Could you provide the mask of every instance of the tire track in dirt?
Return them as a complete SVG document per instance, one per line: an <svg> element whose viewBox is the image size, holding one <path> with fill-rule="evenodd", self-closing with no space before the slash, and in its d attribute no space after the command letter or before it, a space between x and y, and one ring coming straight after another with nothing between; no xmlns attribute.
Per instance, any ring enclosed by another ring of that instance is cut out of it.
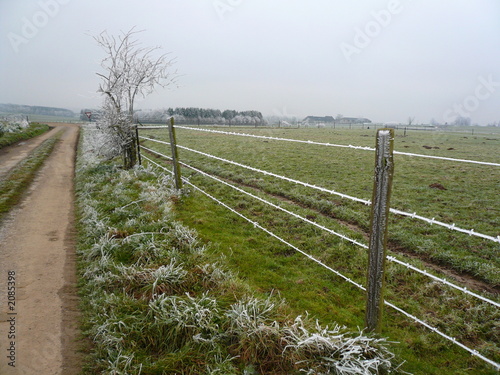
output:
<svg viewBox="0 0 500 375"><path fill-rule="evenodd" d="M45 140L54 136L60 129L59 127L54 127L47 132L30 139L17 142L14 144L0 149L0 179L4 178L12 168L16 166L21 161L26 158L29 154Z"/></svg>
<svg viewBox="0 0 500 375"><path fill-rule="evenodd" d="M0 239L0 373L5 375L16 374L60 374L69 375L78 374L81 370L78 339L79 329L78 300L76 296L76 267L73 192L74 169L79 126L69 124L55 124L55 129L49 133L62 132L62 136L37 176L21 204L13 210L1 224ZM8 272L15 273L15 305L7 304ZM11 351L15 354L12 358L7 358ZM20 159L17 154L10 157Z"/></svg>

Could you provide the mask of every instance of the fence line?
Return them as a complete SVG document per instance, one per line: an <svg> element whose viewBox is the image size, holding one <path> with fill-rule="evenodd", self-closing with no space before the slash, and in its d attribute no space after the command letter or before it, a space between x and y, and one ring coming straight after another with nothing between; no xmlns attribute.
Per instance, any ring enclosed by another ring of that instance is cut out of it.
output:
<svg viewBox="0 0 500 375"><path fill-rule="evenodd" d="M183 177L184 182L224 207L250 223L256 228L258 228L265 232L269 235L295 250L326 269L334 273L338 276L362 290L366 292L366 288L362 285L354 281L327 265L278 236L258 223L248 218L227 205L184 178ZM493 366L498 370L500 370L500 363L497 363L482 355L476 350L472 349L427 323L393 304L384 300L384 304L394 309L407 317L420 324L449 341L467 351L472 355L477 357ZM172 174L174 173L145 156L144 158L160 168Z"/></svg>
<svg viewBox="0 0 500 375"><path fill-rule="evenodd" d="M256 172L273 177L274 177L306 187L311 188L334 195L368 205L372 203L368 200L358 198L345 194L304 182L296 180L283 176L270 172L262 170L229 160L222 158L206 153L188 148L188 147L178 145L177 147L182 149L196 153L201 155L231 164ZM147 137L141 136L140 138L158 143L165 144L169 145L169 143L163 141L152 139Z"/></svg>
<svg viewBox="0 0 500 375"><path fill-rule="evenodd" d="M476 350L472 349L456 340L456 339L444 333L433 327L424 321L414 316L399 308L390 302L384 301L385 304L418 323L424 326L435 333L441 336L447 340L450 341L456 345L467 351L472 355L477 357L491 365L496 368L497 371L500 371L500 364L486 357L481 354Z"/></svg>
<svg viewBox="0 0 500 375"><path fill-rule="evenodd" d="M187 164L182 162L179 162L183 165L193 170L198 173L210 178L231 188L239 192L249 196L276 209L280 210L294 217L336 236L361 247L368 250L368 246L356 240L350 238L304 217L301 216L282 207L257 196L252 194L229 183L225 181ZM161 156L168 158L167 156L155 151L142 146L146 150L154 153Z"/></svg>
<svg viewBox="0 0 500 375"><path fill-rule="evenodd" d="M425 270L422 270L418 268L400 260L392 256L387 256L387 259L390 261L398 264L421 274L430 278L434 280L442 283L460 291L464 293L477 298L485 302L500 308L500 303L487 298L480 295L471 291L464 287L461 287L450 282L443 278L438 277L432 274Z"/></svg>
<svg viewBox="0 0 500 375"><path fill-rule="evenodd" d="M484 234L477 232L473 229L468 230L458 227L454 224L449 224L439 221L434 218L430 219L422 216L415 213L411 213L391 208L391 212L400 215L420 220L432 225L435 224L446 228L450 230L456 231L473 236L500 243L500 235L496 237Z"/></svg>
<svg viewBox="0 0 500 375"><path fill-rule="evenodd" d="M271 236L276 239L312 260L316 263L327 269L343 279L348 282L366 292L366 288L344 275L317 259L283 239L258 223L248 218L221 201L216 198L195 185L188 180L183 178L184 182L194 188L219 204L237 215L247 221L255 227L262 230ZM148 160L152 162L152 163L170 173L173 173L166 168L146 157L144 157Z"/></svg>
<svg viewBox="0 0 500 375"><path fill-rule="evenodd" d="M346 148L369 151L375 151L375 148L370 147L347 145L343 145L319 142L307 140L309 141L276 137L254 135L245 133L231 132L222 131L203 128L195 128L183 126L176 126L176 128L190 130L221 134L247 137L290 142L301 143L334 147ZM394 154L416 157L427 158L450 161L459 162L470 163L489 166L495 166L500 167L500 163L478 161L467 159L461 159L420 154L414 153L402 152L394 150ZM165 126L160 126L156 127L148 127L144 129L150 129L165 128Z"/></svg>
<svg viewBox="0 0 500 375"><path fill-rule="evenodd" d="M237 191L253 198L274 208L282 211L292 216L316 227L327 232L365 249L370 247L358 241L350 238L304 217L303 217L275 204L248 192L201 170L182 162L179 163L192 170L225 185ZM398 264L446 285L495 306L500 307L500 303L494 301L471 291L466 288L454 284L443 278L438 277L429 273L428 271L420 269L405 262L399 260L392 256L387 256L386 259L394 263ZM171 158L161 153L143 146L140 146L149 152L168 159L171 160Z"/></svg>
<svg viewBox="0 0 500 375"><path fill-rule="evenodd" d="M224 162L253 171L300 185L347 199L368 205L370 205L372 201L355 197L332 190L321 187L267 171L252 167L236 162L196 150L183 146L177 144L177 147L200 155ZM454 224L445 223L434 218L430 219L415 213L411 213L396 209L390 207L390 212L396 214L411 218L420 220L432 225L433 224L444 227L450 230L463 233L495 242L500 243L500 235L496 237L477 232L473 229L468 230L457 226ZM139 137L142 139L158 143L168 145L170 143L142 136Z"/></svg>

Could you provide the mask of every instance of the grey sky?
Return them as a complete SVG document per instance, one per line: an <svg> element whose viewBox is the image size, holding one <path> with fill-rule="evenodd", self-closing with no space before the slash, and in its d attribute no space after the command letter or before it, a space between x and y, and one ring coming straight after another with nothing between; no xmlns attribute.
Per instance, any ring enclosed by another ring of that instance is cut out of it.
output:
<svg viewBox="0 0 500 375"><path fill-rule="evenodd" d="M418 122L429 122L432 117L441 122L449 121L459 113L481 124L500 121L500 2L496 0L385 0L381 1L297 0L0 0L0 102L63 107L73 109L98 106L102 100L96 92L99 80L96 75L103 53L90 36L106 30L113 35L134 27L145 30L140 36L145 46L159 45L177 59L176 68L181 75L178 88L159 91L138 103L138 108L195 107L262 111L266 115L328 115L361 116L382 122L406 122L410 115Z"/></svg>

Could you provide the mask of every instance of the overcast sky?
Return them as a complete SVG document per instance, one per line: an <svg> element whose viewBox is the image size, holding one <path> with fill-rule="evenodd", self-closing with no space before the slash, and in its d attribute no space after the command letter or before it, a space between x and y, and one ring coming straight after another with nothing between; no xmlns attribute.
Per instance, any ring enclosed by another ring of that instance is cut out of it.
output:
<svg viewBox="0 0 500 375"><path fill-rule="evenodd" d="M99 106L102 99L96 92L99 82L100 60L105 56L91 36L106 30L113 35L134 27L145 30L139 37L145 46L159 46L176 58L175 67L180 75L178 88L160 90L138 103L137 108L199 107L220 109L259 110L265 115L323 116L327 115L362 116L378 122L406 122L410 115L419 123L429 122L433 118L439 122L450 121L459 114L481 124L500 121L500 1L496 0L306 0L0 0L0 103L9 103L61 107L75 110Z"/></svg>

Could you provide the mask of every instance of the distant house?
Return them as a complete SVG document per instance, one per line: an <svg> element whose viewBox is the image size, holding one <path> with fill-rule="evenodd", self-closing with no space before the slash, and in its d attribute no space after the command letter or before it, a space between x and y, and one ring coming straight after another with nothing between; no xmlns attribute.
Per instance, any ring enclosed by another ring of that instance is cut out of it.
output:
<svg viewBox="0 0 500 375"><path fill-rule="evenodd" d="M331 124L333 125L335 122L335 120L333 116L323 116L325 117L317 116L307 116L302 122L303 125L312 126L326 125Z"/></svg>
<svg viewBox="0 0 500 375"><path fill-rule="evenodd" d="M359 124L372 123L372 121L366 118L343 117L335 119L333 116L326 116L322 117L318 116L307 116L303 121L302 119L302 124L308 126L325 126L337 124Z"/></svg>
<svg viewBox="0 0 500 375"><path fill-rule="evenodd" d="M343 117L337 120L337 124L356 124L371 123L372 121L366 118L361 118L347 117Z"/></svg>

